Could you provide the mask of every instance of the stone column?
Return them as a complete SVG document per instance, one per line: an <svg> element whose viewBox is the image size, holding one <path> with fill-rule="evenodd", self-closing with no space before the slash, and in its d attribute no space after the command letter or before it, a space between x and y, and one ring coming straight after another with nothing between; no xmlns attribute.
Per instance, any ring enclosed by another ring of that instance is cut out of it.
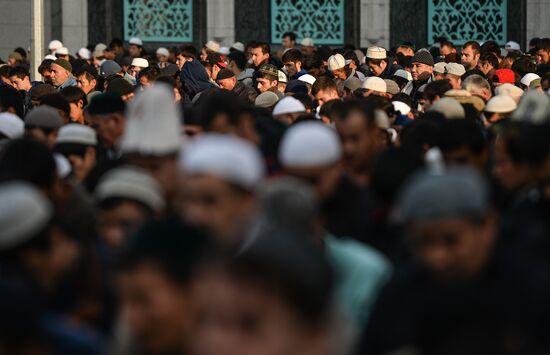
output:
<svg viewBox="0 0 550 355"><path fill-rule="evenodd" d="M88 15L87 0L61 0L62 15L61 30L63 44L69 49L70 53L74 55L80 48L86 46L88 43Z"/></svg>
<svg viewBox="0 0 550 355"><path fill-rule="evenodd" d="M207 40L214 39L222 44L222 46L231 46L235 40L235 4L234 0L206 0L207 22Z"/></svg>
<svg viewBox="0 0 550 355"><path fill-rule="evenodd" d="M534 37L550 37L550 2L547 0L527 0L526 9L527 14L526 19L526 34L525 32L526 40L526 44L528 44L529 40Z"/></svg>
<svg viewBox="0 0 550 355"><path fill-rule="evenodd" d="M374 45L389 48L390 44L390 2L386 0L360 0L360 43L361 47L368 47Z"/></svg>

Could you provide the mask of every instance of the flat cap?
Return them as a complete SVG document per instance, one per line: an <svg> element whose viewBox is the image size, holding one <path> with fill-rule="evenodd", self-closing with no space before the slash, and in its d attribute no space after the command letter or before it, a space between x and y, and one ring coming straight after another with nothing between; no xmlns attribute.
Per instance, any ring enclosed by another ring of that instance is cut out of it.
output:
<svg viewBox="0 0 550 355"><path fill-rule="evenodd" d="M387 85L384 79L374 76L370 77L369 77L363 82L362 87L363 88L368 90L372 90L377 92L386 93L387 91Z"/></svg>
<svg viewBox="0 0 550 355"><path fill-rule="evenodd" d="M58 110L49 106L43 105L32 109L25 117L25 125L27 126L40 128L51 129L57 129L63 125L63 120L59 114Z"/></svg>
<svg viewBox="0 0 550 355"><path fill-rule="evenodd" d="M450 62L452 63L447 63L445 67L445 74L449 74L458 76L460 77L465 74L466 71L463 65L461 64Z"/></svg>
<svg viewBox="0 0 550 355"><path fill-rule="evenodd" d="M388 79L384 79L385 83L386 81L387 93L394 95L398 94L400 91L400 89L398 85L394 80Z"/></svg>
<svg viewBox="0 0 550 355"><path fill-rule="evenodd" d="M437 74L445 74L446 67L446 63L444 62L438 62L434 64L434 73Z"/></svg>
<svg viewBox="0 0 550 355"><path fill-rule="evenodd" d="M517 104L512 97L505 95L496 95L491 98L487 103L486 108L485 106L485 111L489 112L498 113L508 113L513 111L517 108Z"/></svg>
<svg viewBox="0 0 550 355"><path fill-rule="evenodd" d="M427 111L433 111L438 112L444 115L448 119L465 119L465 111L461 104L453 98L448 97L444 97L433 104Z"/></svg>
<svg viewBox="0 0 550 355"><path fill-rule="evenodd" d="M270 108L272 107L279 101L279 97L274 93L270 91L265 91L267 92L262 93L256 97L255 102L255 106L261 107L264 108Z"/></svg>

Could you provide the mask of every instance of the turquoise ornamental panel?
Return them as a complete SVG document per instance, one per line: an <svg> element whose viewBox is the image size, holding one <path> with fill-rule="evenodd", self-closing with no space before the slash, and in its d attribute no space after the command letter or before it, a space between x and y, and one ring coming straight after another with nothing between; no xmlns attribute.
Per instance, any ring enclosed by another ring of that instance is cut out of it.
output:
<svg viewBox="0 0 550 355"><path fill-rule="evenodd" d="M271 0L271 39L272 43L281 43L282 35L286 32L292 32L296 33L299 40L309 37L313 39L315 44L344 44L344 0Z"/></svg>
<svg viewBox="0 0 550 355"><path fill-rule="evenodd" d="M494 40L500 44L504 44L507 39L507 0L428 0L428 43L433 43L434 36L443 36L455 44L460 45L470 40L474 40L480 42L490 40Z"/></svg>
<svg viewBox="0 0 550 355"><path fill-rule="evenodd" d="M156 42L191 42L193 39L193 10L192 6L193 0L124 0L124 35L126 40L133 36L140 37L143 41Z"/></svg>

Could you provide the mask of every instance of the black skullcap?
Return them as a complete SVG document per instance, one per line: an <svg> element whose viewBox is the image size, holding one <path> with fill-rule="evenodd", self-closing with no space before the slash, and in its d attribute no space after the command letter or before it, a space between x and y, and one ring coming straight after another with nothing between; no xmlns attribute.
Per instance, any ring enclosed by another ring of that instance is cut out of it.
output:
<svg viewBox="0 0 550 355"><path fill-rule="evenodd" d="M129 82L126 79L122 78L116 78L109 82L106 92L108 93L112 93L120 97L121 96L129 94L134 92L135 91L135 87Z"/></svg>
<svg viewBox="0 0 550 355"><path fill-rule="evenodd" d="M231 78L235 76L234 72L229 69L223 69L218 73L216 81L217 80L221 80Z"/></svg>
<svg viewBox="0 0 550 355"><path fill-rule="evenodd" d="M307 94L308 93L308 89L305 83L299 80L293 80L289 81L285 89L285 93L303 93Z"/></svg>
<svg viewBox="0 0 550 355"><path fill-rule="evenodd" d="M99 94L93 97L88 107L89 114L94 115L100 115L114 113L124 112L125 108L125 104L119 96L111 92Z"/></svg>
<svg viewBox="0 0 550 355"><path fill-rule="evenodd" d="M60 110L64 112L68 115L70 114L70 104L67 98L60 93L53 93L51 94L47 94L41 97L40 101L40 105L46 105Z"/></svg>

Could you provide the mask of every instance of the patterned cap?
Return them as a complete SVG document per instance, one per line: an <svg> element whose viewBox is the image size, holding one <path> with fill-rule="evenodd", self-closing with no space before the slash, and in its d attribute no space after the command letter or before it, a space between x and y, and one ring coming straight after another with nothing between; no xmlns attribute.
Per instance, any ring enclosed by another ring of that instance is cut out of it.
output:
<svg viewBox="0 0 550 355"><path fill-rule="evenodd" d="M278 80L278 70L276 66L271 64L264 64L259 68L259 72L265 75L267 75L271 76L276 80Z"/></svg>

